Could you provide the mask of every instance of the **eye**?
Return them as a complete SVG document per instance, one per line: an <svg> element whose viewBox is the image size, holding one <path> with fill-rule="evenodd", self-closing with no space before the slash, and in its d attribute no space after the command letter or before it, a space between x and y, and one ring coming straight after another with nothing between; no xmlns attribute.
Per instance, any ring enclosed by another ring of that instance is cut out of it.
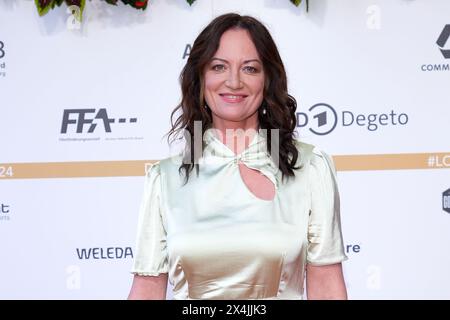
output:
<svg viewBox="0 0 450 320"><path fill-rule="evenodd" d="M224 65L222 64L216 64L218 65L214 65L212 68L212 70L217 71L222 71L224 69Z"/></svg>
<svg viewBox="0 0 450 320"><path fill-rule="evenodd" d="M258 70L254 67L250 66L247 66L243 68L250 73L256 73L257 71Z"/></svg>

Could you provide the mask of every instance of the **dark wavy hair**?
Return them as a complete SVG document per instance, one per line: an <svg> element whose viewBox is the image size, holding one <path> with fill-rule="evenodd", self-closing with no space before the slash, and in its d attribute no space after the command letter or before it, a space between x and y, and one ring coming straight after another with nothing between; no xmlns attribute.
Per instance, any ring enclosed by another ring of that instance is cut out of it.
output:
<svg viewBox="0 0 450 320"><path fill-rule="evenodd" d="M247 30L256 48L263 65L265 76L265 80L263 96L263 101L258 111L259 127L269 132L273 129L279 129L278 161L282 176L282 180L286 177L295 177L294 170L301 167L295 167L299 154L294 142L296 122L296 99L287 93L287 78L284 66L275 43L266 27L261 22L250 16L243 16L233 13L228 13L217 17L203 29L194 42L186 64L182 70L179 78L182 92L182 99L180 103L171 113L171 123L172 127L167 134L169 139L174 133L177 137L182 130L186 140L184 156L178 173L185 172L185 183L188 182L190 172L196 167L197 176L199 172L198 160L202 153L194 152L194 121L201 121L202 131L202 136L207 129L212 128L212 117L210 108L204 108L204 69L219 48L221 36L229 29L242 29ZM272 139L271 134L267 134L267 151L271 154ZM180 114L174 123L173 118L178 111ZM263 114L261 106L265 106L266 114ZM205 148L202 138L202 148Z"/></svg>

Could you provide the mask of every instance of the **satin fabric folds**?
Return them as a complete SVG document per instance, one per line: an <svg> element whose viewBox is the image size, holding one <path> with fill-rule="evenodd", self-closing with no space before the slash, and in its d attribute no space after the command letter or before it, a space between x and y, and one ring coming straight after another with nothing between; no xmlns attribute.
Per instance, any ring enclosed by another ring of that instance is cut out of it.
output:
<svg viewBox="0 0 450 320"><path fill-rule="evenodd" d="M204 136L206 147L200 160L199 177L193 170L187 184L183 186L183 179L178 170L181 163L181 155L163 159L154 163L146 174L144 192L139 214L138 229L132 273L147 276L153 276L168 272L174 299L302 299L306 264L325 265L337 263L347 259L344 250L340 218L340 206L335 167L330 156L312 145L295 140L300 155L297 164L303 166L295 172L295 179L281 181L281 173L267 152L265 136L259 130L245 151L236 156L210 129ZM251 168L258 170L274 183L276 192L274 200L261 200L249 190L241 177L238 165L239 161Z"/></svg>

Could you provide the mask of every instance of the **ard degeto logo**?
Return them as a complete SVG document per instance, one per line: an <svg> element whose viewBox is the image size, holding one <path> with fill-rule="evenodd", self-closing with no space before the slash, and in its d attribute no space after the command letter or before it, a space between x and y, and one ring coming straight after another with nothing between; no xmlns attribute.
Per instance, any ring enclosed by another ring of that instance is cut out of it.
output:
<svg viewBox="0 0 450 320"><path fill-rule="evenodd" d="M450 189L447 189L447 190L443 192L442 197L442 202L443 210L447 212L448 213L450 213Z"/></svg>
<svg viewBox="0 0 450 320"><path fill-rule="evenodd" d="M442 54L446 59L450 59L450 49L444 49L447 43L450 44L450 42L448 41L450 37L450 24L446 24L448 25L445 25L438 39L437 39L436 43L439 47Z"/></svg>
<svg viewBox="0 0 450 320"><path fill-rule="evenodd" d="M335 129L338 122L338 117L336 112L333 107L328 104L324 103L319 103L314 105L308 109L309 115L305 113L297 113L297 126L302 127L309 125L309 130L313 133L317 135L325 135L331 132Z"/></svg>
<svg viewBox="0 0 450 320"><path fill-rule="evenodd" d="M315 135L327 135L334 131L339 124L342 128L357 127L365 127L367 130L372 132L377 130L384 126L398 126L406 125L409 119L407 113L398 113L392 110L388 113L372 113L366 114L356 113L349 110L344 110L338 113L330 104L324 103L318 103L309 108L307 113L303 112L296 112L297 123L297 127L306 128Z"/></svg>
<svg viewBox="0 0 450 320"><path fill-rule="evenodd" d="M69 127L73 127L71 133L75 132L79 134L82 133L92 133L99 129L100 126L102 131L110 134L112 131L112 124L116 124L116 123L122 124L129 123L136 123L138 118L119 118L117 123L116 119L109 117L105 108L102 108L97 111L96 109L64 109L61 130L61 134L65 134L69 131Z"/></svg>

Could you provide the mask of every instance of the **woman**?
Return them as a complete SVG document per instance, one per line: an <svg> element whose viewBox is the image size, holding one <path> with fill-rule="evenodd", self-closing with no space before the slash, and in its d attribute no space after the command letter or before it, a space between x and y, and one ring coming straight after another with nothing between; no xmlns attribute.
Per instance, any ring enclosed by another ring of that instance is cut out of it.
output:
<svg viewBox="0 0 450 320"><path fill-rule="evenodd" d="M173 285L173 299L303 299L303 284L306 276L307 299L347 299L341 263L345 259L339 215L339 198L333 162L329 156L313 146L294 139L296 101L287 92L287 82L285 70L276 46L267 29L253 17L227 14L215 18L200 34L194 43L189 58L180 78L183 96L180 105L172 112L182 111L168 135L184 130L187 140L183 154L161 160L153 164L147 174L143 200L140 211L135 259L133 267L134 279L128 299L165 299L167 280Z"/></svg>

